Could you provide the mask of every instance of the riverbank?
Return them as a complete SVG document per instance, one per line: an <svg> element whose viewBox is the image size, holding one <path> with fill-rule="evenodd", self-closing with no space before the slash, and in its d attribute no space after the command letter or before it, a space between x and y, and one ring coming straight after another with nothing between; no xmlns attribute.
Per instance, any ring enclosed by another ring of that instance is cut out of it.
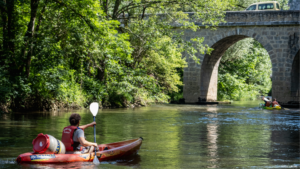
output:
<svg viewBox="0 0 300 169"><path fill-rule="evenodd" d="M23 107L21 107L9 108L10 104L0 104L0 113L11 113L15 111L21 112L40 111L45 111L43 112L52 111L71 111L84 109L88 109L90 107L86 106L83 106L72 103L71 104L67 104L62 102L54 101L50 101L48 102L44 102L44 104L43 105L39 104L33 105L27 109L26 109ZM141 101L137 101L134 103L123 103L122 105L108 104L103 104L102 102L98 102L99 106L99 109L108 109L127 108L133 108L149 106L155 104L164 103L166 102L151 102Z"/></svg>

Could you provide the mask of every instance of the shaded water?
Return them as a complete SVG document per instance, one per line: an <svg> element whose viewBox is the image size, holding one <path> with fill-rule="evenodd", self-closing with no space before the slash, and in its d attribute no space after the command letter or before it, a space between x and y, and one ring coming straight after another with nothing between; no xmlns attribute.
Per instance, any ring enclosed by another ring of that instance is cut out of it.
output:
<svg viewBox="0 0 300 169"><path fill-rule="evenodd" d="M142 136L144 140L138 155L128 160L118 161L102 162L98 168L195 168L300 168L299 132L300 126L300 109L280 110L263 110L257 107L258 102L236 102L231 105L205 106L185 105L161 105L132 109L122 109L100 110L96 118L97 124L97 143L110 143L135 138ZM72 112L79 113L82 117L81 124L91 123L94 117L86 110L68 112L39 112L4 114L0 115L1 130L0 135L0 168L97 168L91 163L76 163L53 165L21 165L16 163L15 159L19 154L32 151L32 141L39 133L50 134L60 140L63 127L68 125L68 118ZM85 133L88 141L93 141L93 128L86 128Z"/></svg>

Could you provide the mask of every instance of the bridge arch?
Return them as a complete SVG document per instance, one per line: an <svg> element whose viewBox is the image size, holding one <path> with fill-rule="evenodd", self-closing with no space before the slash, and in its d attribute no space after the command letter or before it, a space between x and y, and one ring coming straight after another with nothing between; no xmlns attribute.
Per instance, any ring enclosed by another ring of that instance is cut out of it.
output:
<svg viewBox="0 0 300 169"><path fill-rule="evenodd" d="M219 40L213 41L214 44L210 46L215 50L210 54L211 55L206 54L201 64L200 83L200 98L204 98L208 101L216 101L217 99L217 95L218 73L218 69L220 61L223 55L228 48L237 42L243 39L248 38L252 38L256 36L256 33L253 33L253 34L249 36L245 35L230 35ZM272 60L272 58L270 54L274 53L272 47L268 47L267 51ZM260 43L264 46L271 46L270 44L258 41ZM256 40L258 39L253 38Z"/></svg>
<svg viewBox="0 0 300 169"><path fill-rule="evenodd" d="M299 18L299 11L258 11L256 12L242 11L240 12L226 12L225 19L227 23L221 23L218 25L216 30L207 29L202 23L193 17L194 13L189 13L191 20L200 28L195 32L191 30L183 30L184 32L183 39L188 41L192 38L197 37L205 37L204 43L215 49L211 55L200 55L197 57L201 60L201 65L196 64L194 60L184 53L185 56L188 63L188 67L184 68L183 83L183 96L187 103L197 102L199 97L212 101L217 99L217 82L218 68L221 57L230 46L238 41L248 37L257 40L266 49L271 59L272 67L272 96L277 98L279 102L300 101L300 96L294 98L291 94L297 84L291 84L298 79L294 79L299 75L297 75L295 66L293 68L293 62L295 61L294 65L297 65L297 57L294 59L300 47L300 42L299 27L300 23ZM174 26L178 28L181 27L176 24Z"/></svg>

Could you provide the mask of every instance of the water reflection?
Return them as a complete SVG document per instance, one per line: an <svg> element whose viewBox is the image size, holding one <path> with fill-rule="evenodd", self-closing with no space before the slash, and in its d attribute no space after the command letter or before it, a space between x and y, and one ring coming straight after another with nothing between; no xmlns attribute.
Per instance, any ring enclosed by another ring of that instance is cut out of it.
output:
<svg viewBox="0 0 300 169"><path fill-rule="evenodd" d="M99 166L94 165L92 162L75 162L71 163L51 164L17 164L15 160L15 158L1 159L0 160L0 167L1 169L4 165L5 167L6 168L20 168L25 169L29 168L38 169L66 169L70 168L75 169L88 169L107 168L111 168L112 166L119 167L119 166L126 167L130 167L139 168L140 166L141 159L140 155L136 155L128 158L116 160L117 161L109 161L101 162Z"/></svg>
<svg viewBox="0 0 300 169"><path fill-rule="evenodd" d="M57 164L19 164L23 167L21 168L25 168L42 169L64 169L68 168L77 169L89 169L87 168L91 169L96 168L94 169L98 168L97 166L93 165L93 163L74 162L74 163Z"/></svg>
<svg viewBox="0 0 300 169"><path fill-rule="evenodd" d="M208 152L208 156L211 158L207 161L212 165L207 167L210 168L217 168L218 152L218 147L217 143L218 135L218 122L217 120L218 116L215 108L208 108L207 110L211 112L213 112L207 116L210 118L208 118L209 122L207 125L207 132L208 148L207 146Z"/></svg>
<svg viewBox="0 0 300 169"><path fill-rule="evenodd" d="M272 113L277 115L272 117L273 124L271 127L272 152L269 153L269 157L272 159L272 163L275 164L282 164L292 161L289 159L298 159L300 162L299 153L300 148L299 143L300 143L299 134L300 112L298 111L284 111L284 114L278 112L274 112Z"/></svg>
<svg viewBox="0 0 300 169"><path fill-rule="evenodd" d="M128 159L106 162L102 162L97 168L208 168L295 168L300 167L299 142L300 114L299 110L262 110L257 107L258 103L247 102L230 105L206 106L172 105L157 105L135 109L119 109L101 110L97 116L97 143L110 143L142 136L144 140L138 155ZM93 163L76 163L53 165L20 165L15 163L15 158L21 153L32 151L32 139L36 137L38 133L50 134L59 139L61 138L61 132L64 127L69 125L68 118L72 112L68 111L60 112L36 112L26 113L0 114L0 124L2 128L0 135L0 168L94 168ZM92 115L87 110L74 111L79 113L84 124L93 121ZM85 131L87 140L93 141L93 129L88 127Z"/></svg>

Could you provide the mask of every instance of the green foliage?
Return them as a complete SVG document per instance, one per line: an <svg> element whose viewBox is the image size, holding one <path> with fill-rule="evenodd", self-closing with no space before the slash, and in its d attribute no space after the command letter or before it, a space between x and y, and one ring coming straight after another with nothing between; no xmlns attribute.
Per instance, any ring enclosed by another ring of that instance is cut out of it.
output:
<svg viewBox="0 0 300 169"><path fill-rule="evenodd" d="M184 11L192 10L196 12L195 19L215 26L223 20L224 10L233 6L234 1L227 0L204 1L200 0L152 1L120 0L106 1L80 0L76 1L70 0L15 0L0 4L1 15L0 44L0 75L0 106L5 105L16 110L27 109L46 109L65 108L69 106L86 106L93 101L102 102L103 106L127 106L134 103L144 105L150 102L167 102L170 98L167 94L179 92L182 87L182 81L179 70L186 66L185 58L182 58L181 52L186 52L197 61L196 53L209 53L212 49L203 44L203 37L195 38L191 42L182 40L183 33L174 29L170 25L176 23L182 26L181 28L195 31L199 28L188 20L188 16Z"/></svg>
<svg viewBox="0 0 300 169"><path fill-rule="evenodd" d="M24 78L20 77L22 76L9 77L8 72L3 68L5 67L0 67L0 96L1 94L0 100L0 104L3 104L11 101L18 98L18 96L26 97L27 96L32 93L31 88L31 83L26 83Z"/></svg>
<svg viewBox="0 0 300 169"><path fill-rule="evenodd" d="M106 96L107 95L105 87L100 81L96 80L93 78L86 76L83 79L83 83L82 87L85 92L85 93L87 100L88 103L95 101L102 101L102 98ZM85 106L87 106L86 104Z"/></svg>
<svg viewBox="0 0 300 169"><path fill-rule="evenodd" d="M247 38L238 42L229 48L225 53L221 60L219 69L218 84L218 100L255 100L257 95L266 95L270 90L272 85L270 77L272 72L271 67L271 63L270 58L267 52L260 43L251 38Z"/></svg>
<svg viewBox="0 0 300 169"><path fill-rule="evenodd" d="M61 66L58 67L41 71L37 74L33 74L29 77L29 81L33 84L32 88L35 89L35 93L45 99L53 100L57 100L68 104L75 103L81 106L84 102L84 98L82 93L80 89L80 84L76 83L74 75L75 70L68 70Z"/></svg>

